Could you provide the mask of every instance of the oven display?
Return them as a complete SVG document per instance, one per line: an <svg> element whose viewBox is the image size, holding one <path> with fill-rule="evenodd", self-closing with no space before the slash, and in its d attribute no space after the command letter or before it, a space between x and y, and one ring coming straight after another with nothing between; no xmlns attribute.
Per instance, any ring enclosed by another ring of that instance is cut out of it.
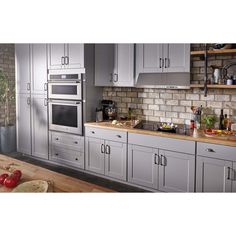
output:
<svg viewBox="0 0 236 236"><path fill-rule="evenodd" d="M52 104L52 124L57 125L72 127L78 127L77 111L78 107L77 106L61 105Z"/></svg>
<svg viewBox="0 0 236 236"><path fill-rule="evenodd" d="M52 85L52 94L56 94L61 95L59 94L73 95L77 95L77 85Z"/></svg>

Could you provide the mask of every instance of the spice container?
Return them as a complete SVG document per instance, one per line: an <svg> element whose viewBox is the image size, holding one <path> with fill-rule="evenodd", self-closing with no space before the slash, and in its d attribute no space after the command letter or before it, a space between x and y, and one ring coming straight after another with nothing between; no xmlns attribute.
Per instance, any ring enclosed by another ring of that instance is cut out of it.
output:
<svg viewBox="0 0 236 236"><path fill-rule="evenodd" d="M232 77L228 77L226 81L227 86L228 85L232 85L233 84L233 80Z"/></svg>

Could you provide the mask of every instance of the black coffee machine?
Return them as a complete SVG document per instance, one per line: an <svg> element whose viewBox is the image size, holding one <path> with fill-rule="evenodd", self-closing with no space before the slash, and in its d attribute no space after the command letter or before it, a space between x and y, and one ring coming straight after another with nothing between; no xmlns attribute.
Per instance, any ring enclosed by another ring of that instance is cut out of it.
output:
<svg viewBox="0 0 236 236"><path fill-rule="evenodd" d="M108 111L107 113L108 108L115 108L115 104L114 101L110 100L102 100L101 102L103 114L103 120L109 120Z"/></svg>

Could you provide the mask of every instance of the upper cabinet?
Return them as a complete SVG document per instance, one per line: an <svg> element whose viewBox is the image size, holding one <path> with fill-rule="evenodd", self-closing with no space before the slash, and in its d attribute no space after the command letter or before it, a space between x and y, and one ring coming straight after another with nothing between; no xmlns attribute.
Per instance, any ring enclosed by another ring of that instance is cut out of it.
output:
<svg viewBox="0 0 236 236"><path fill-rule="evenodd" d="M95 47L95 86L119 86L130 87L134 86L134 44L96 44Z"/></svg>
<svg viewBox="0 0 236 236"><path fill-rule="evenodd" d="M51 69L56 69L75 68L84 68L84 44L49 44L48 47L48 68Z"/></svg>
<svg viewBox="0 0 236 236"><path fill-rule="evenodd" d="M17 89L16 90L18 94L45 94L47 91L47 49L46 44L15 44L16 64L16 85Z"/></svg>
<svg viewBox="0 0 236 236"><path fill-rule="evenodd" d="M136 77L140 73L157 73L178 72L190 72L190 44L136 44Z"/></svg>

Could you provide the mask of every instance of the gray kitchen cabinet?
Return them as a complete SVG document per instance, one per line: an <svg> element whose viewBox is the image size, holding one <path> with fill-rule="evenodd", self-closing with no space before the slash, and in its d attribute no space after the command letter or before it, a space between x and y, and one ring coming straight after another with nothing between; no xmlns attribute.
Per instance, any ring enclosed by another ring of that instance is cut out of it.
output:
<svg viewBox="0 0 236 236"><path fill-rule="evenodd" d="M15 58L16 69L15 67L16 73L16 82L17 80L16 87L16 93L20 93L29 94L30 92L30 81L31 83L30 74L30 45L28 44L16 44L15 47Z"/></svg>
<svg viewBox="0 0 236 236"><path fill-rule="evenodd" d="M104 155L105 151L104 140L91 137L86 137L85 141L86 145L85 153L86 161L85 169L96 173L103 174L104 174L105 167L104 164Z"/></svg>
<svg viewBox="0 0 236 236"><path fill-rule="evenodd" d="M197 161L196 184L196 192L235 192L235 184L236 178L235 173L235 154L236 148L228 146L207 143L197 142L197 158L196 163Z"/></svg>
<svg viewBox="0 0 236 236"><path fill-rule="evenodd" d="M158 187L158 169L157 160L158 150L153 148L140 146L136 145L128 145L128 182L142 186L150 188L157 189Z"/></svg>
<svg viewBox="0 0 236 236"><path fill-rule="evenodd" d="M46 159L48 159L48 129L47 108L47 101L44 95L32 95L32 147L32 155L38 157Z"/></svg>
<svg viewBox="0 0 236 236"><path fill-rule="evenodd" d="M16 66L16 78L17 84L16 82L17 93L24 94L47 94L47 51L46 44L15 44Z"/></svg>
<svg viewBox="0 0 236 236"><path fill-rule="evenodd" d="M30 95L28 94L18 94L16 97L16 102L17 106L16 111L16 115L17 125L16 123L17 131L17 151L26 154L31 155L31 111L31 107L30 103L31 103Z"/></svg>
<svg viewBox="0 0 236 236"><path fill-rule="evenodd" d="M136 79L140 73L159 73L182 72L190 72L190 44L136 44Z"/></svg>
<svg viewBox="0 0 236 236"><path fill-rule="evenodd" d="M32 44L30 45L31 57L31 93L34 94L47 94L47 48L46 44Z"/></svg>
<svg viewBox="0 0 236 236"><path fill-rule="evenodd" d="M49 44L48 47L48 68L51 69L56 69L75 68L84 68L84 44Z"/></svg>
<svg viewBox="0 0 236 236"><path fill-rule="evenodd" d="M232 190L232 181L230 175L231 172L233 167L233 162L225 160L218 159L212 158L207 157L197 156L197 163L196 184L196 191L199 192L231 192Z"/></svg>
<svg viewBox="0 0 236 236"><path fill-rule="evenodd" d="M231 174L232 172L231 176L232 180L232 192L234 192L235 194L236 190L236 161L234 162L233 163L233 168Z"/></svg>
<svg viewBox="0 0 236 236"><path fill-rule="evenodd" d="M126 159L127 153L127 145L126 143L116 142L106 140L105 143L105 175L110 177L126 181L126 163L127 157Z"/></svg>
<svg viewBox="0 0 236 236"><path fill-rule="evenodd" d="M130 87L134 86L134 44L96 44L95 47L95 86L117 86L121 87L123 86Z"/></svg>
<svg viewBox="0 0 236 236"><path fill-rule="evenodd" d="M84 138L85 137L72 134L59 132L55 131L49 131L49 160L53 161L57 163L71 166L81 168L79 169L84 169L85 165L84 154Z"/></svg>
<svg viewBox="0 0 236 236"><path fill-rule="evenodd" d="M108 177L126 181L127 174L126 173L127 151L127 133L122 131L115 131L104 129L98 128L86 127L85 132L85 151L86 149L85 156L85 160L86 165L85 169L97 173L102 174Z"/></svg>
<svg viewBox="0 0 236 236"><path fill-rule="evenodd" d="M160 161L159 170L159 189L160 191L169 192L194 192L194 183L195 163L195 155L193 155L182 153L175 152L164 150L159 150Z"/></svg>

